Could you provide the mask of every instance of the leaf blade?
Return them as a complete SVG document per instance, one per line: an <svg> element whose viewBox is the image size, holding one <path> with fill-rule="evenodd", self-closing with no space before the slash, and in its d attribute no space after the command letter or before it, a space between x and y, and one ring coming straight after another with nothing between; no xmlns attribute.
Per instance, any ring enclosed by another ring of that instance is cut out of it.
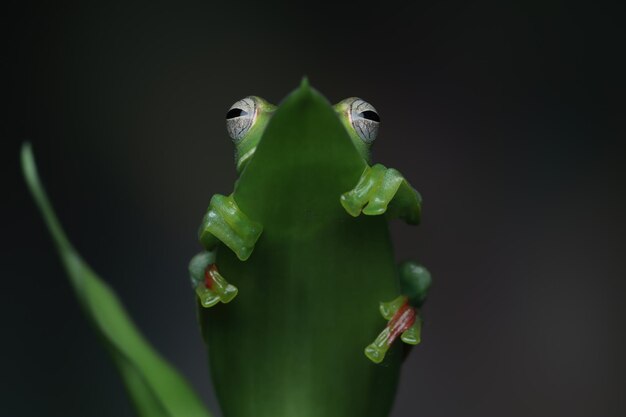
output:
<svg viewBox="0 0 626 417"><path fill-rule="evenodd" d="M379 302L398 297L397 273L386 219L382 216L350 216L340 204L340 195L355 186L366 165L328 100L305 83L281 103L269 122L255 152L236 183L233 197L246 215L263 225L263 231L250 257L243 263L227 248L217 250L216 261L222 275L239 288L239 294L232 303L199 310L216 392L224 414L233 417L380 417L388 415L396 389L402 355L401 345L391 347L382 366L372 363L362 352L386 324L378 309Z"/></svg>
<svg viewBox="0 0 626 417"><path fill-rule="evenodd" d="M138 415L148 417L212 417L187 381L164 359L156 352L135 326L113 290L93 272L74 249L65 234L56 216L38 176L36 166L30 145L26 143L22 146L21 157L23 175L51 234L78 300L116 364L124 382L129 396Z"/></svg>

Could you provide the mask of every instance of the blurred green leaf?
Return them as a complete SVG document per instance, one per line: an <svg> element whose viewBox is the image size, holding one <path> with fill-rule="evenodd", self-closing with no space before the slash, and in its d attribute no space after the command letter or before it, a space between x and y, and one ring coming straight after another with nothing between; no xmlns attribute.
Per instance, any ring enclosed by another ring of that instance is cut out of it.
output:
<svg viewBox="0 0 626 417"><path fill-rule="evenodd" d="M207 417L211 416L196 394L185 379L155 351L135 326L111 288L94 273L73 248L66 236L50 204L39 180L33 155L29 144L24 144L21 153L22 170L29 188L44 218L79 301L111 355L121 374L128 393L138 415L154 417Z"/></svg>

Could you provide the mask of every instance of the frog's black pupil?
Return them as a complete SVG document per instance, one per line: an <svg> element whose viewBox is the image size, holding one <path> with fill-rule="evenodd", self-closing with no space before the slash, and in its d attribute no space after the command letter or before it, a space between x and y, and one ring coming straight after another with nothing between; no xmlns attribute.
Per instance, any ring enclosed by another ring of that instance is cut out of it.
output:
<svg viewBox="0 0 626 417"><path fill-rule="evenodd" d="M376 122L380 122L380 118L378 114L375 111L367 110L360 113L360 116L366 119L371 120Z"/></svg>
<svg viewBox="0 0 626 417"><path fill-rule="evenodd" d="M226 116L226 119L230 119L238 117L247 115L248 113L245 111L239 108L233 108L229 110Z"/></svg>

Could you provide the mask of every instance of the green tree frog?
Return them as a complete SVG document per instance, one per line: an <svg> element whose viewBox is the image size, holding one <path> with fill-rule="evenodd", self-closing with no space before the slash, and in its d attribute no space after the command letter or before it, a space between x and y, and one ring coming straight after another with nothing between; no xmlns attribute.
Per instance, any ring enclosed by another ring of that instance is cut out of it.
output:
<svg viewBox="0 0 626 417"><path fill-rule="evenodd" d="M395 265L387 221L397 217L412 225L420 223L421 197L397 170L378 164L370 165L370 148L378 133L381 117L372 105L357 97L346 98L333 106L305 81L277 107L254 95L235 102L226 114L226 127L236 147L235 163L239 176L231 195L213 195L198 232L204 251L193 258L189 267L192 284L197 295L201 328L208 347L211 372L225 417L303 416L348 417L386 416L390 409L404 352L398 338L410 346L420 342L421 309L432 281L429 272L413 261Z"/></svg>

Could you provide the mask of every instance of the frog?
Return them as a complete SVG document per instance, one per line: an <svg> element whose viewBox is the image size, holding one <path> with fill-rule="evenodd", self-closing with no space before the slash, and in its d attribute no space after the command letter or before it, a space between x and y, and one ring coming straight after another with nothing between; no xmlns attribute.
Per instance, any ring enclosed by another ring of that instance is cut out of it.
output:
<svg viewBox="0 0 626 417"><path fill-rule="evenodd" d="M232 194L213 194L198 231L198 238L203 250L189 261L189 275L196 295L202 334L208 347L210 368L224 416L385 416L391 407L400 365L409 350L394 343L399 338L407 347L421 343L422 309L432 282L428 269L414 261L395 262L387 224L395 218L414 226L421 222L422 198L398 170L371 161L371 148L378 135L381 119L373 104L353 96L332 105L304 79L299 87L277 106L256 95L237 100L226 112L226 129L235 146L235 165L238 175ZM344 398L370 398L362 406ZM242 394L238 400L232 396L233 385Z"/></svg>

